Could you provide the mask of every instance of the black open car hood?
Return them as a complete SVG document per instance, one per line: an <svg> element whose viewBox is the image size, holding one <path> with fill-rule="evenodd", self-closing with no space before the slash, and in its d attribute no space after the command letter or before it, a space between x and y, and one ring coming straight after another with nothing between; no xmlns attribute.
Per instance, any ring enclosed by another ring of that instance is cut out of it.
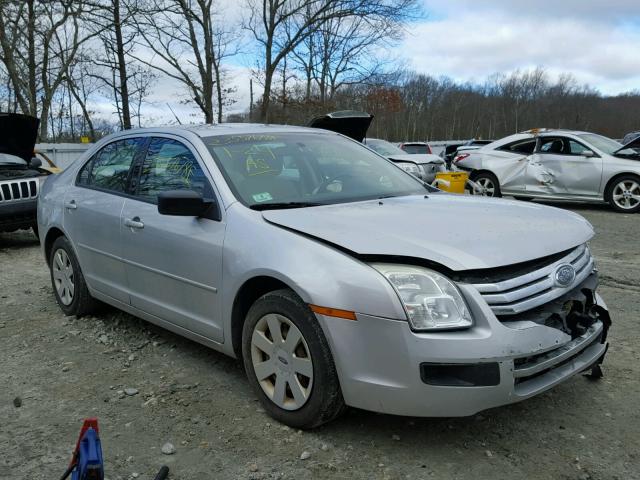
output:
<svg viewBox="0 0 640 480"><path fill-rule="evenodd" d="M633 149L637 151L640 147L640 134L633 139L631 141L624 145L619 149L612 153L615 155L624 150L629 149Z"/></svg>
<svg viewBox="0 0 640 480"><path fill-rule="evenodd" d="M348 111L339 111L316 117L309 122L307 126L314 128L320 128L336 132L361 142L366 138L366 133L374 117L374 116L364 112L354 111L346 110Z"/></svg>
<svg viewBox="0 0 640 480"><path fill-rule="evenodd" d="M37 137L39 124L39 119L26 115L10 113L0 113L0 154L6 154L16 156L24 160L29 164L34 154L34 149Z"/></svg>

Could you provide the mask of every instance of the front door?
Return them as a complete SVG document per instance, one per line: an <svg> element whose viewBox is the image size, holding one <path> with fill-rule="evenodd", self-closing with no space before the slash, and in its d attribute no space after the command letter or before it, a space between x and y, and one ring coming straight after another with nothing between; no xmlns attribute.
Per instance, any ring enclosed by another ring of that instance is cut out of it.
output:
<svg viewBox="0 0 640 480"><path fill-rule="evenodd" d="M598 194L602 175L602 158L578 141L567 137L540 137L536 152L528 159L526 175L526 190L537 194L583 196L593 196Z"/></svg>
<svg viewBox="0 0 640 480"><path fill-rule="evenodd" d="M125 200L121 216L126 273L132 305L146 312L218 342L223 340L220 303L218 297L221 292L222 254L225 226L224 222L203 218L160 215L157 208L158 192L173 190L193 190L211 199L214 195L212 184L195 154L185 143L171 138L154 137L150 141L147 152L141 165L134 196Z"/></svg>
<svg viewBox="0 0 640 480"><path fill-rule="evenodd" d="M73 242L85 280L90 287L123 303L129 303L125 270L121 260L122 246L120 227L120 217L128 184L130 168L144 141L140 138L130 138L115 141L105 146L81 167L75 182L66 192L64 202L64 227Z"/></svg>

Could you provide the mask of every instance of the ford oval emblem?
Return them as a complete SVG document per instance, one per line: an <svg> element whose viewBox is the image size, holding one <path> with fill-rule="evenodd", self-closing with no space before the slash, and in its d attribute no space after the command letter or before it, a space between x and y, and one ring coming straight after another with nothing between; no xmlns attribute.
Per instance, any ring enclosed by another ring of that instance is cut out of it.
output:
<svg viewBox="0 0 640 480"><path fill-rule="evenodd" d="M575 268L569 264L565 264L558 267L555 272L555 282L557 286L562 287L567 287L571 285L575 279L576 275Z"/></svg>

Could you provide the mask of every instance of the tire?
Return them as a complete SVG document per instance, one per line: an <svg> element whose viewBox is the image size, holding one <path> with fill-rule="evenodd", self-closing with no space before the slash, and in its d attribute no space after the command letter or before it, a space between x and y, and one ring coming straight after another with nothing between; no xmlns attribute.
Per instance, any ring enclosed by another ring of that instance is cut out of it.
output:
<svg viewBox="0 0 640 480"><path fill-rule="evenodd" d="M94 311L100 305L98 301L91 297L74 251L66 237L62 236L54 241L51 251L49 260L51 280L56 301L66 316L82 317Z"/></svg>
<svg viewBox="0 0 640 480"><path fill-rule="evenodd" d="M640 177L629 174L615 178L607 189L605 199L615 211L623 213L635 213L640 211Z"/></svg>
<svg viewBox="0 0 640 480"><path fill-rule="evenodd" d="M523 201L527 202L533 200L533 197L519 196L514 196L514 199L521 201Z"/></svg>
<svg viewBox="0 0 640 480"><path fill-rule="evenodd" d="M242 335L242 347L243 361L249 381L265 410L275 419L293 428L310 429L331 421L341 414L346 408L343 399L335 366L327 341L317 320L306 304L291 290L283 289L268 293L258 299L249 310L244 323ZM295 348L290 348L286 341L293 338ZM300 339L296 340L299 333Z"/></svg>
<svg viewBox="0 0 640 480"><path fill-rule="evenodd" d="M495 175L489 172L481 172L473 176L472 180L476 183L483 187L484 191L483 193L477 193L472 188L472 194L485 196L492 197L500 197L502 196L498 179Z"/></svg>

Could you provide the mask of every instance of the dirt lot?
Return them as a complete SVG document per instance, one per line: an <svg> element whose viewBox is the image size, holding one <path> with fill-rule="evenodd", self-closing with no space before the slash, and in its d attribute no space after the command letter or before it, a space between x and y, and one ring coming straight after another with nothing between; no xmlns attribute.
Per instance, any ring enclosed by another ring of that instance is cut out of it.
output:
<svg viewBox="0 0 640 480"><path fill-rule="evenodd" d="M162 464L170 465L172 479L218 478L267 479L337 478L412 479L432 478L553 479L640 479L640 215L621 215L599 207L571 207L593 222L598 232L592 245L602 277L601 292L611 308L614 321L604 380L595 382L579 377L535 399L461 419L402 418L352 410L336 422L312 432L293 431L268 418L252 394L239 365L234 360L117 311L107 309L97 317L78 319L64 317L55 303L45 265L34 237L28 232L0 235L0 472L0 479L56 479L64 472L83 417L99 416L108 479L151 478ZM160 450L167 441L176 446L174 455L164 455ZM22 406L13 405L17 396Z"/></svg>

